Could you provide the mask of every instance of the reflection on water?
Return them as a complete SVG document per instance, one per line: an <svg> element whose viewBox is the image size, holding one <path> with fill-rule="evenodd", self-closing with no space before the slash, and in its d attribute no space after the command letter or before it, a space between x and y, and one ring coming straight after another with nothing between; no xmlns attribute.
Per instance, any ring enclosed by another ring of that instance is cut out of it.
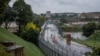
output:
<svg viewBox="0 0 100 56"><path fill-rule="evenodd" d="M75 39L79 39L83 40L87 38L84 36L82 32L65 32L64 35L67 34L71 34L71 37Z"/></svg>

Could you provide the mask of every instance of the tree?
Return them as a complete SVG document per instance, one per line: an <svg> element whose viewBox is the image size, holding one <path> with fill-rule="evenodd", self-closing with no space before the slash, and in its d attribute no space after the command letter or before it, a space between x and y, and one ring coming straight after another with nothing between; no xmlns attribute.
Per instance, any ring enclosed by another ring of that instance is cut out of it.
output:
<svg viewBox="0 0 100 56"><path fill-rule="evenodd" d="M25 40L35 44L36 45L38 45L38 37L39 33L32 29L29 29L29 30L23 33L22 38Z"/></svg>
<svg viewBox="0 0 100 56"><path fill-rule="evenodd" d="M98 30L100 30L100 24L98 24L97 29Z"/></svg>
<svg viewBox="0 0 100 56"><path fill-rule="evenodd" d="M3 13L6 6L8 6L8 4L10 0L0 0L0 25L2 23L4 15L4 13Z"/></svg>
<svg viewBox="0 0 100 56"><path fill-rule="evenodd" d="M22 36L23 39L33 43L37 45L38 43L38 38L40 30L33 22L28 22L30 23L27 23L25 27L23 28L25 28L24 31L21 36Z"/></svg>
<svg viewBox="0 0 100 56"><path fill-rule="evenodd" d="M32 21L34 16L33 15L33 11L32 13L31 6L27 4L26 4L24 0L19 0L15 2L13 6L13 7L16 12L16 18L15 16L16 21L19 26L19 31L17 32L21 32L22 27L25 25L26 25L27 22Z"/></svg>
<svg viewBox="0 0 100 56"><path fill-rule="evenodd" d="M41 27L43 25L47 18L43 16L37 15L34 16L35 19L32 21L39 27Z"/></svg>
<svg viewBox="0 0 100 56"><path fill-rule="evenodd" d="M8 23L12 21L14 21L14 18L13 20L15 13L15 11L13 10L14 9L9 6L7 6L4 11L4 16L3 21L5 24L5 28L8 29Z"/></svg>
<svg viewBox="0 0 100 56"><path fill-rule="evenodd" d="M96 24L92 22L90 23L89 23L85 25L82 27L83 35L87 36L87 37L94 33L94 32L96 28Z"/></svg>
<svg viewBox="0 0 100 56"><path fill-rule="evenodd" d="M60 19L61 23L67 23L67 20L65 18L61 18L63 19Z"/></svg>

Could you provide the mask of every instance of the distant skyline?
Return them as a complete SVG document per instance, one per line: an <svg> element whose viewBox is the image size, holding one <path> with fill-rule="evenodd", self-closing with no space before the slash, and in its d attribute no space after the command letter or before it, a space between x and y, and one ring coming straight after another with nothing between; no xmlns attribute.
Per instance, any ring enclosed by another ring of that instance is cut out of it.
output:
<svg viewBox="0 0 100 56"><path fill-rule="evenodd" d="M70 12L75 12L79 13L86 12L100 12L100 0L25 0L26 3L31 5L33 12L38 14L45 13L47 12L45 11L51 11L53 13L57 13ZM13 3L17 0L11 0L11 2L9 3L12 7Z"/></svg>

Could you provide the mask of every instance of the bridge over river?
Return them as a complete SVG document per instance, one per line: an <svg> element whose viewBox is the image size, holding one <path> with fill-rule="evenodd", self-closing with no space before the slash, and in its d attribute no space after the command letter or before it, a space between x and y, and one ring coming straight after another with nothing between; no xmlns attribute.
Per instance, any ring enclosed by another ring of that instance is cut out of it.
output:
<svg viewBox="0 0 100 56"><path fill-rule="evenodd" d="M70 45L69 46L66 42L67 40L61 37L61 34L60 36L59 31L56 25L52 23L52 21L51 20L47 20L41 28L41 31L39 37L39 46L43 51L46 55L47 56L85 56L85 53L93 51L88 47L83 45L82 45L73 41L72 40Z"/></svg>

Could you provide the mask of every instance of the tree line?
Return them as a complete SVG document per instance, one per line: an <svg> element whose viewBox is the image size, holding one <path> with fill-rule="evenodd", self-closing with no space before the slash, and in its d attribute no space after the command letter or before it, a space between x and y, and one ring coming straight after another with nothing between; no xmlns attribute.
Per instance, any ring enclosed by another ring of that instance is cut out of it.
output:
<svg viewBox="0 0 100 56"><path fill-rule="evenodd" d="M41 29L40 28L42 24L43 24L46 19L45 17L35 14L32 10L30 5L29 4L25 4L27 3L23 0L16 0L16 1L11 8L8 4L10 1L11 0L0 0L0 25L4 23L5 23L5 28L8 29L8 23L13 22L13 21L16 22L17 26L18 24L18 31L16 32L18 36L19 36L28 41L36 44L37 45L38 40L38 36Z"/></svg>

